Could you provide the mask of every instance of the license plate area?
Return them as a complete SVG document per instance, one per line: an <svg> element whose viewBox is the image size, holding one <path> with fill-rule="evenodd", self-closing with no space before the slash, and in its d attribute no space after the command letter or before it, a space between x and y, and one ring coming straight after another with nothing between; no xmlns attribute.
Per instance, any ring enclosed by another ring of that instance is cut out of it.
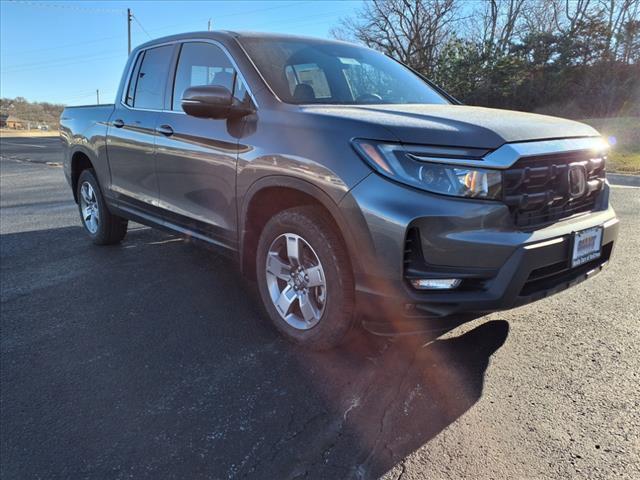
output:
<svg viewBox="0 0 640 480"><path fill-rule="evenodd" d="M571 263L571 267L574 268L601 257L603 229L602 226L598 226L573 233L573 241Z"/></svg>

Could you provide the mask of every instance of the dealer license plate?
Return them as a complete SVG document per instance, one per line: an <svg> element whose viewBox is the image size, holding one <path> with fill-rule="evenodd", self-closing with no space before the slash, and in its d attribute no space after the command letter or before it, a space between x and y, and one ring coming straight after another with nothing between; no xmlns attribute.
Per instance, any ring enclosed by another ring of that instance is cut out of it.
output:
<svg viewBox="0 0 640 480"><path fill-rule="evenodd" d="M582 265L600 257L601 253L602 235L603 230L601 226L579 231L574 233L573 249L572 256L572 268Z"/></svg>

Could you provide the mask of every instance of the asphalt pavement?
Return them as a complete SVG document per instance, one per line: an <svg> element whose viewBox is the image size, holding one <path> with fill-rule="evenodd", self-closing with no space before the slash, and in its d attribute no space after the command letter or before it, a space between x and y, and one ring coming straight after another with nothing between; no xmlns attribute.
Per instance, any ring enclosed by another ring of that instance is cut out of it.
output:
<svg viewBox="0 0 640 480"><path fill-rule="evenodd" d="M285 479L477 479L640 478L640 189L629 186L613 187L612 200L621 220L620 238L610 266L594 278L556 296L512 311L489 315L453 329L438 338L424 334L380 338L358 332L344 348L324 353L309 353L286 344L268 324L251 286L241 279L234 263L179 237L134 225L120 246L96 247L84 236L75 204L60 167L61 153L58 139L2 138L0 142L0 473L2 479L58 478Z"/></svg>

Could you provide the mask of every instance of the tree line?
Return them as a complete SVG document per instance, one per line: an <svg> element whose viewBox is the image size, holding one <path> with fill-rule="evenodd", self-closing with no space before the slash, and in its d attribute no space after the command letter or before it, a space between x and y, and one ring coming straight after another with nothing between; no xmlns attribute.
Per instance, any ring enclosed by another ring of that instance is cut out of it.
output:
<svg viewBox="0 0 640 480"><path fill-rule="evenodd" d="M59 118L64 108L62 105L45 102L30 102L21 96L14 99L4 98L0 98L0 113L6 115L12 115L25 122L31 122L35 125L41 124L45 124L52 128L58 128L59 124Z"/></svg>
<svg viewBox="0 0 640 480"><path fill-rule="evenodd" d="M333 37L359 42L378 50L406 64L429 78L461 101L467 104L541 112L576 118L640 115L640 0L370 0L353 16L342 20L340 26L332 30Z"/></svg>

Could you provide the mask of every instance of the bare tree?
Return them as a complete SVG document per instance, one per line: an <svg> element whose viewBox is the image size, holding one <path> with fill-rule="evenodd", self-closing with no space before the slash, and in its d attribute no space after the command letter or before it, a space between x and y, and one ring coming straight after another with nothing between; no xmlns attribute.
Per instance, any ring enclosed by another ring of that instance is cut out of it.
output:
<svg viewBox="0 0 640 480"><path fill-rule="evenodd" d="M356 40L383 52L420 71L428 74L433 71L440 50L452 33L456 19L459 1L453 0L374 0L365 4L355 17L342 20L340 27L331 32L337 38Z"/></svg>
<svg viewBox="0 0 640 480"><path fill-rule="evenodd" d="M580 26L589 17L590 11L593 5L592 0L564 0L564 3L560 2L554 4L554 20L557 30L566 35L572 36Z"/></svg>
<svg viewBox="0 0 640 480"><path fill-rule="evenodd" d="M609 59L619 58L620 54L620 40L624 38L626 28L628 22L637 21L640 1L636 0L600 0L600 16L605 19L607 30L607 49L606 54Z"/></svg>
<svg viewBox="0 0 640 480"><path fill-rule="evenodd" d="M482 12L483 24L483 41L489 57L499 56L507 53L517 34L522 18L522 12L527 3L527 0L488 0L484 5L484 11Z"/></svg>
<svg viewBox="0 0 640 480"><path fill-rule="evenodd" d="M548 33L552 34L556 32L555 19L555 13L558 9L558 5L563 0L529 0L523 11L523 30L528 33Z"/></svg>

